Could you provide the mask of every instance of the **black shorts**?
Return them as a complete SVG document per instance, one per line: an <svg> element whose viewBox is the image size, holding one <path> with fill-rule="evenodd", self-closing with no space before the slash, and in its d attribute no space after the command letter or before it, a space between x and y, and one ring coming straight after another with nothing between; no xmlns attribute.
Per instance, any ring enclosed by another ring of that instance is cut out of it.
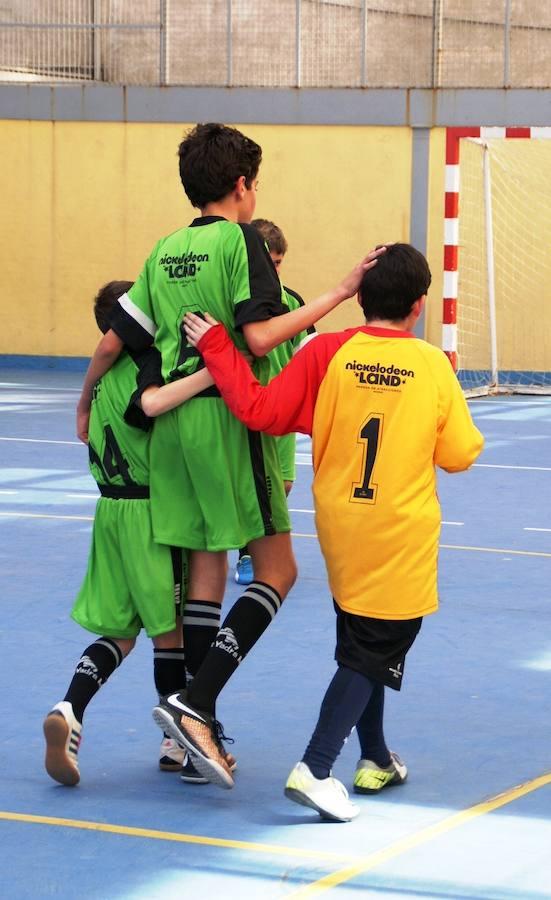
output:
<svg viewBox="0 0 551 900"><path fill-rule="evenodd" d="M374 680L396 690L400 690L404 671L405 656L412 645L421 627L423 617L407 620L387 620L365 617L345 612L333 601L337 617L336 627L337 637L335 656L337 662Z"/></svg>

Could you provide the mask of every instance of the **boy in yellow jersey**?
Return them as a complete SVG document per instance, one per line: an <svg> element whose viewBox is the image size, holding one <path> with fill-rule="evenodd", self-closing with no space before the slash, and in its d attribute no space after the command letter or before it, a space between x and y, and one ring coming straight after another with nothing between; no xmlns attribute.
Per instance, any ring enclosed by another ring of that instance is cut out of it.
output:
<svg viewBox="0 0 551 900"><path fill-rule="evenodd" d="M405 657L419 630L423 617L437 610L437 560L441 515L436 489L436 466L453 473L467 469L482 451L483 437L474 425L458 382L444 353L411 333L422 310L431 277L425 257L409 244L389 245L376 266L364 274L358 296L367 325L334 334L323 334L307 344L268 386L261 386L229 340L222 326L188 315L184 321L189 341L199 349L228 406L247 426L277 435L294 431L312 434L316 523L337 617L336 672L323 699L319 719L302 760L292 770L285 788L286 796L333 821L349 821L359 813L343 786L330 772L351 730L356 726L361 750L353 787L359 793L371 793L406 780L407 769L398 756L387 749L383 732L384 688L401 688Z"/></svg>

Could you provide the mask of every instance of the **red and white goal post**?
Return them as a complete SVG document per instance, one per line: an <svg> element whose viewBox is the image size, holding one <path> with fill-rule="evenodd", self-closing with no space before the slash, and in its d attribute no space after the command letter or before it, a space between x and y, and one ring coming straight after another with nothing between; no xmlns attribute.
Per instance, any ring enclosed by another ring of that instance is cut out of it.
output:
<svg viewBox="0 0 551 900"><path fill-rule="evenodd" d="M551 127L466 127L447 129L446 146L444 249L443 347L456 371L466 393L472 396L493 392L551 393Z"/></svg>

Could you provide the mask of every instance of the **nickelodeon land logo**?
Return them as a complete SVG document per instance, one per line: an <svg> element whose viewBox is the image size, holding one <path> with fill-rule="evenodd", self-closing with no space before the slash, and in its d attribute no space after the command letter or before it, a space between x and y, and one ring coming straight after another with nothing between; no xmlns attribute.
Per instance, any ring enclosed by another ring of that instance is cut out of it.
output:
<svg viewBox="0 0 551 900"><path fill-rule="evenodd" d="M178 256L171 256L167 255L160 259L158 264L162 266L170 279L178 279L194 277L201 268L199 263L208 262L209 258L208 253L199 254L189 253Z"/></svg>
<svg viewBox="0 0 551 900"><path fill-rule="evenodd" d="M346 364L345 369L354 371L354 375L360 384L375 386L384 386L397 387L406 383L406 379L415 377L415 372L412 370L402 369L392 364L384 366L379 363L373 364L364 364L355 360Z"/></svg>

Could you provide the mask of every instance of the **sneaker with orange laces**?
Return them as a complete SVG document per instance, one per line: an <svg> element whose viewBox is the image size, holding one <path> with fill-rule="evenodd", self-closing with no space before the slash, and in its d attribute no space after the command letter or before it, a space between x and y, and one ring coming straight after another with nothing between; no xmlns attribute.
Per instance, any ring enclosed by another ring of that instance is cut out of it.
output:
<svg viewBox="0 0 551 900"><path fill-rule="evenodd" d="M193 762L192 756L188 753L184 751L185 755L180 777L183 782L191 784L205 784L209 783L209 779L202 775L196 768ZM225 759L232 773L237 769L237 761L233 755L225 750Z"/></svg>
<svg viewBox="0 0 551 900"><path fill-rule="evenodd" d="M162 730L175 739L181 746L186 748L191 756L195 768L210 782L226 789L232 789L234 782L231 769L226 760L226 754L222 745L217 726L217 720L208 713L197 709L187 702L185 691L164 697L153 710L153 718Z"/></svg>

